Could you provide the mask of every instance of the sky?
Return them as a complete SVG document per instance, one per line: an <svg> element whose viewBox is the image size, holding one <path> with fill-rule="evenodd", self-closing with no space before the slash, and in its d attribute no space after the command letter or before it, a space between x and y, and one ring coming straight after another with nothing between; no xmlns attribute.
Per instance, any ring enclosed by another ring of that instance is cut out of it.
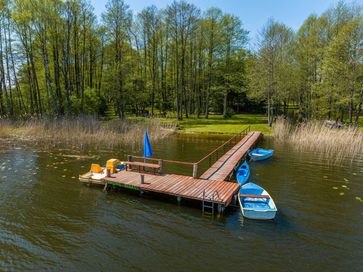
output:
<svg viewBox="0 0 363 272"><path fill-rule="evenodd" d="M319 15L329 8L335 5L339 0L187 0L187 2L192 3L204 11L210 7L218 7L223 11L238 16L241 20L245 29L249 31L251 47L253 47L256 42L258 34L269 18L273 18L277 21L281 22L292 28L296 32L307 17L311 14L315 14ZM154 5L160 8L164 8L174 0L124 0L136 14L145 7L152 5ZM105 11L106 0L90 0L95 9L95 13L99 16ZM363 5L363 0L355 0L355 2L362 3ZM345 2L352 2L351 0Z"/></svg>

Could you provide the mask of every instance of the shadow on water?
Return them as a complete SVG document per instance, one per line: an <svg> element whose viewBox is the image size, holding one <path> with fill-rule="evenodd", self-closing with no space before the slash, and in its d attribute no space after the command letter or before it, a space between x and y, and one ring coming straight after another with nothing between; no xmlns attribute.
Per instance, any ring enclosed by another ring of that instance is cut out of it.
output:
<svg viewBox="0 0 363 272"><path fill-rule="evenodd" d="M160 199L149 195L139 196L138 192L119 190L106 193L100 188L84 186L78 182L78 174L86 172L92 162L102 163L111 157L125 158L128 153L141 155L141 151L124 150L95 152L90 151L77 158L70 150L53 150L46 152L29 148L16 149L12 147L0 152L0 244L1 251L0 264L3 270L79 270L99 271L111 270L134 271L225 271L242 267L246 270L268 271L322 271L359 271L362 266L361 253L363 249L363 162L359 160L353 163L345 162L339 166L333 166L308 153L296 152L290 146L274 144L267 136L260 146L275 148L274 159L263 162L251 162L252 181L258 183L268 191L274 199L279 210L275 221L265 222L243 219L238 208L229 208L222 217L213 219L202 213L198 203L188 202L177 205L175 198ZM221 138L210 138L180 137L176 136L167 139L154 146L154 156L176 160L196 161L223 142ZM188 170L178 168L169 170L184 173Z"/></svg>

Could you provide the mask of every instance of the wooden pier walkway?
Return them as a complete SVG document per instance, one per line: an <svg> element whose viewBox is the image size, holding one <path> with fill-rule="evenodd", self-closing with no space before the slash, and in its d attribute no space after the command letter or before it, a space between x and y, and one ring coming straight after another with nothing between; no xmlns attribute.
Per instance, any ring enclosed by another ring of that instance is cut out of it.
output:
<svg viewBox="0 0 363 272"><path fill-rule="evenodd" d="M117 186L142 192L149 192L176 197L179 203L183 199L195 200L202 202L202 211L209 207L214 214L214 207L217 203L219 212L223 211L232 201L236 197L240 187L238 183L225 181L229 178L240 161L245 157L247 153L255 144L262 135L260 132L249 132L249 127L242 132L234 136L216 149L197 162L184 162L132 156L128 156L128 165L136 164L147 167L154 165L158 166L159 174L141 173L132 169L128 171L122 171L114 173L110 177L105 177L97 181L89 179L91 172L80 176L80 181L97 184L104 185L105 189L109 186ZM192 166L193 176L180 175L174 174L162 174L162 167L163 163L167 163L180 164L186 166ZM204 162L212 163L212 156L216 156L218 160L206 171L198 178L198 165ZM220 158L218 156L218 153L228 148L227 145L232 145L236 142L238 142ZM148 161L157 162L158 164L145 163ZM144 162L134 162L134 159L142 160Z"/></svg>
<svg viewBox="0 0 363 272"><path fill-rule="evenodd" d="M226 180L231 174L236 166L239 162L248 152L256 142L261 136L261 132L253 132L248 133L245 137L228 151L219 159L205 172L200 176L201 179L212 180Z"/></svg>
<svg viewBox="0 0 363 272"><path fill-rule="evenodd" d="M130 189L139 190L143 192L152 192L166 195L175 196L181 198L201 201L206 200L211 201L212 199L214 203L222 205L225 207L231 203L233 196L239 191L239 185L235 183L223 181L211 181L200 179L196 179L189 176L177 175L173 174L155 175L144 173L141 174L134 171L122 171L111 175L111 177L104 178L104 180L107 184L126 188ZM143 184L141 181L141 175L144 175L144 179Z"/></svg>

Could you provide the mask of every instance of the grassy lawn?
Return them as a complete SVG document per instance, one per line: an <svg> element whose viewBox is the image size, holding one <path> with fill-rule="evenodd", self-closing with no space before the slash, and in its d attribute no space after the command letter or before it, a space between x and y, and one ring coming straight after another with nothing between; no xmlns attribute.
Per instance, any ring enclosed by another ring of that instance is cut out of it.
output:
<svg viewBox="0 0 363 272"><path fill-rule="evenodd" d="M257 114L238 114L229 119L224 119L222 115L210 115L208 119L202 118L198 119L194 116L189 117L188 119L184 118L182 121L178 121L174 118L163 118L160 120L167 122L177 122L180 129L178 132L187 134L190 133L204 134L213 133L218 133L231 134L240 132L249 125L251 130L255 130L260 131L266 135L271 133L271 128L267 124L267 118L265 115ZM138 117L131 117L130 119L140 120L144 118Z"/></svg>
<svg viewBox="0 0 363 272"><path fill-rule="evenodd" d="M178 122L181 128L180 132L183 133L237 133L243 130L247 126L251 126L251 130L256 130L261 131L265 134L270 134L271 130L267 124L267 119L264 115L248 114L238 114L229 119L223 119L223 115L211 115L208 119L202 118L204 119L191 118L182 120Z"/></svg>

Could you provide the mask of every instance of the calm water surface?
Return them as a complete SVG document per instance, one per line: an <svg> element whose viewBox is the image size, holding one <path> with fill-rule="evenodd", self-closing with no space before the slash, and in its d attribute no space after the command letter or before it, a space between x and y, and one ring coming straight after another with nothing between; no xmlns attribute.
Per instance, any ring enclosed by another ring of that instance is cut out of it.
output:
<svg viewBox="0 0 363 272"><path fill-rule="evenodd" d="M78 174L87 171L91 162L102 161L111 157L126 158L127 150L111 153L105 152L85 154L99 156L86 159L78 159L68 156L76 153L68 150L52 150L52 152L20 146L1 147L0 155L0 270L107 271L320 271L363 271L363 160L347 161L341 166L332 166L312 154L293 151L289 146L275 145L267 139L260 145L274 147L277 155L270 161L251 164L253 181L263 186L273 197L279 210L275 223L243 220L238 209L229 209L222 218L213 219L202 215L200 208L190 205L177 206L174 200L161 201L151 197L142 197L124 191L105 193L99 188L83 186L77 181ZM190 161L198 160L219 144L222 140L178 137L172 137L153 147L156 157ZM183 173L188 169L173 169Z"/></svg>

